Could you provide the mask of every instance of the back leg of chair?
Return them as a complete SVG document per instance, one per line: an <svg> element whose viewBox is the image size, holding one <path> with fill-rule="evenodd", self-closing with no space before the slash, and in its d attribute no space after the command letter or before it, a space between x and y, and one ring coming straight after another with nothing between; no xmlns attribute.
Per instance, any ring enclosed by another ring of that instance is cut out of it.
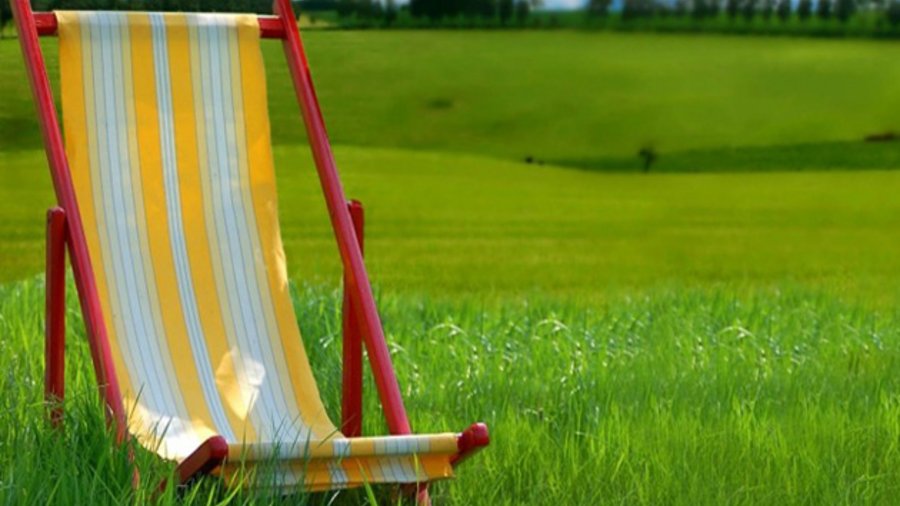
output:
<svg viewBox="0 0 900 506"><path fill-rule="evenodd" d="M45 400L49 409L49 419L54 426L59 426L63 418L63 404L65 392L65 325L66 271L66 212L58 206L47 211L47 241L45 281Z"/></svg>

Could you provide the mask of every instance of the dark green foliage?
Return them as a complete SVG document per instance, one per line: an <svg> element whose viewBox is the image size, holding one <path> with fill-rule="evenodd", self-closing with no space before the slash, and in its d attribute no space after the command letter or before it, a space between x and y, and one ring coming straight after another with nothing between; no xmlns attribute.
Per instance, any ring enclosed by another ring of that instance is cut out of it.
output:
<svg viewBox="0 0 900 506"><path fill-rule="evenodd" d="M355 8L353 0L338 0L336 7L336 12L340 18L346 18L351 16L354 12Z"/></svg>
<svg viewBox="0 0 900 506"><path fill-rule="evenodd" d="M693 8L691 14L694 19L701 20L711 16L712 12L711 8L712 4L716 0L694 0L693 4Z"/></svg>
<svg viewBox="0 0 900 506"><path fill-rule="evenodd" d="M727 148L666 153L664 157L655 159L654 171L658 173L709 172L731 173L770 172L857 171L873 167L900 169L900 143L894 142L868 143L860 142L820 142L814 143L778 146ZM558 164L586 170L601 172L633 172L641 169L632 156L598 158L591 160L551 160L550 164Z"/></svg>
<svg viewBox="0 0 900 506"><path fill-rule="evenodd" d="M517 23L521 25L524 25L531 13L531 6L527 0L520 0L516 2L515 11L515 15Z"/></svg>
<svg viewBox="0 0 900 506"><path fill-rule="evenodd" d="M409 11L412 17L416 18L425 17L425 6L423 0L410 0L409 5Z"/></svg>
<svg viewBox="0 0 900 506"><path fill-rule="evenodd" d="M302 0L296 3L295 11L298 13L301 11L305 12L314 11L337 11L337 0Z"/></svg>
<svg viewBox="0 0 900 506"><path fill-rule="evenodd" d="M397 0L302 0L297 2L297 12L325 11L334 12L345 27L414 25L426 22L430 25L454 27L481 27L504 26L514 22L519 26L537 28L573 25L578 18L551 13L533 13L532 9L540 4L540 0L411 0L407 7L398 6ZM672 19L672 28L694 30L712 26L713 31L728 30L712 23L723 13L731 20L741 17L749 21L759 16L769 24L776 17L791 31L800 29L787 24L795 5L798 19L804 21L815 15L822 19L838 18L844 24L858 14L862 5L880 12L881 18L887 21L864 30L878 32L900 23L892 21L898 14L892 14L893 5L890 0L807 0L800 0L795 4L790 0L624 0L621 12L611 13L612 0L588 0L584 9L588 18L617 18L627 22L637 19L677 18L690 15L693 20L704 22L680 26ZM35 10L70 9L172 11L247 12L271 13L271 0L33 0ZM6 0L0 0L0 32L11 23L11 14ZM615 22L604 22L596 26L616 28ZM639 27L653 29L657 24L642 23ZM670 29L666 23L657 25L662 29Z"/></svg>
<svg viewBox="0 0 900 506"><path fill-rule="evenodd" d="M587 11L589 16L596 17L604 17L608 15L611 2L611 0L591 0L588 4Z"/></svg>
<svg viewBox="0 0 900 506"><path fill-rule="evenodd" d="M384 17L384 7L380 0L359 0L359 7L357 11L357 16L363 19L380 19Z"/></svg>
<svg viewBox="0 0 900 506"><path fill-rule="evenodd" d="M386 26L390 26L397 20L398 14L398 10L396 0L387 0L384 11L384 22Z"/></svg>
<svg viewBox="0 0 900 506"><path fill-rule="evenodd" d="M856 0L836 0L835 11L835 15L842 23L846 23L855 13L857 9L857 5Z"/></svg>
<svg viewBox="0 0 900 506"><path fill-rule="evenodd" d="M774 0L763 0L761 7L761 13L764 20L769 21L774 13L775 8L775 4Z"/></svg>
<svg viewBox="0 0 900 506"><path fill-rule="evenodd" d="M809 33L822 37L845 32L836 25L816 25L811 29L788 23L795 6L798 20L804 22L814 15L823 20L835 18L846 24L863 9L861 16L868 20L887 20L878 23L874 21L852 25L852 35L883 35L890 32L888 26L894 26L891 0L624 0L621 11L611 17L623 20L678 18L686 15L704 23L683 24L673 20L661 23L640 23L640 29L723 31L738 30L742 33L755 33L757 28L748 31L747 25L728 27L715 23L722 11L730 21L740 17L749 22L758 16L768 24L777 19L781 21L778 31ZM540 0L410 0L408 7L401 8L395 0L300 0L297 12L328 11L335 13L344 27L380 26L384 27L420 25L455 27L480 27L505 26L515 22L518 26L539 27L572 26L585 18L543 12L533 13L532 9L540 4ZM247 12L271 13L271 0L33 0L35 10L68 9L93 9L175 11ZM612 0L587 0L584 11L588 18L609 18ZM10 24L10 14L6 0L0 0L0 37L4 26ZM597 27L616 28L616 22L595 23ZM756 23L759 32L773 33L761 23ZM874 10L876 14L869 16L868 10Z"/></svg>
<svg viewBox="0 0 900 506"><path fill-rule="evenodd" d="M797 34L824 37L838 36L881 37L890 33L890 0L660 0L654 1L624 0L620 18L625 23L638 18L653 18L659 22L643 23L637 26L641 30L688 32L734 32L753 34ZM588 18L604 16L611 4L603 0L588 0L585 8ZM814 15L823 20L836 18L845 24L859 14L863 21L842 28L835 23L816 24L812 26L804 26L804 22ZM607 22L594 26L604 28L632 30L630 26ZM724 12L726 18L732 21L740 17L748 23L739 25L721 23L720 12ZM672 19L666 22L665 18L678 18L689 14L693 20L703 22L686 24ZM795 10L800 23L789 23ZM781 23L772 30L772 24L776 19ZM758 16L763 22L751 23Z"/></svg>
<svg viewBox="0 0 900 506"><path fill-rule="evenodd" d="M728 18L732 20L736 18L740 11L740 4L739 0L726 0L726 4L725 9Z"/></svg>
<svg viewBox="0 0 900 506"><path fill-rule="evenodd" d="M625 0L621 14L623 21L628 21L652 16L654 8L654 6L651 0Z"/></svg>
<svg viewBox="0 0 900 506"><path fill-rule="evenodd" d="M790 18L791 12L791 0L779 0L775 8L777 17L783 22L787 22Z"/></svg>
<svg viewBox="0 0 900 506"><path fill-rule="evenodd" d="M757 13L758 0L744 0L741 10L742 17L746 20L750 21L754 18Z"/></svg>
<svg viewBox="0 0 900 506"><path fill-rule="evenodd" d="M475 10L480 17L484 19L490 19L496 17L497 7L497 0L481 0L476 2L474 1L470 3L476 6Z"/></svg>
<svg viewBox="0 0 900 506"><path fill-rule="evenodd" d="M514 8L514 4L513 0L499 0L498 11L499 19L502 24L507 24L511 19L513 15Z"/></svg>
<svg viewBox="0 0 900 506"><path fill-rule="evenodd" d="M426 18L434 22L447 18L457 18L461 16L467 19L473 19L479 17L485 19L495 18L499 13L505 24L513 17L515 8L514 0L500 0L498 9L498 0L411 0L409 6L410 15L415 19Z"/></svg>
<svg viewBox="0 0 900 506"><path fill-rule="evenodd" d="M11 12L8 2L0 0L0 38L4 37L3 31L6 25L11 23Z"/></svg>
<svg viewBox="0 0 900 506"><path fill-rule="evenodd" d="M337 13L340 18L346 19L352 17L359 20L369 20L383 17L384 13L384 8L379 0L338 0L336 5L337 9Z"/></svg>
<svg viewBox="0 0 900 506"><path fill-rule="evenodd" d="M892 0L889 4L887 8L886 15L889 22L892 28L897 28L900 24L900 0Z"/></svg>
<svg viewBox="0 0 900 506"><path fill-rule="evenodd" d="M642 161L642 171L646 173L650 172L651 167L657 158L657 154L655 150L652 146L648 146L641 149L638 154L639 157Z"/></svg>

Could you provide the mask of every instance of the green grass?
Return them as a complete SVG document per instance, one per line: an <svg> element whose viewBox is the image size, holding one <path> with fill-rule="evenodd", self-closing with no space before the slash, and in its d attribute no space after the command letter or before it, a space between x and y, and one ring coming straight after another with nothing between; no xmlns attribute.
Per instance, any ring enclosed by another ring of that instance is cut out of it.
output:
<svg viewBox="0 0 900 506"><path fill-rule="evenodd" d="M655 159L647 171L655 173L778 172L816 171L890 169L900 168L900 142L878 142L848 141L844 142L828 142L767 146L746 146L723 148L715 148L670 152L654 150ZM636 153L627 157L604 157L593 159L569 159L556 161L562 166L607 172L645 172L644 159Z"/></svg>
<svg viewBox="0 0 900 506"><path fill-rule="evenodd" d="M859 140L868 134L900 129L895 111L899 109L900 46L891 42L728 37L557 32L312 31L305 34L319 93L333 138L339 144L472 153L521 160L530 155L547 161L630 157L648 143L662 152ZM0 41L0 79L0 150L39 147L28 89L15 40ZM279 44L267 41L264 48L269 67L273 132L277 144L295 144L303 138ZM55 75L55 40L46 41L51 74Z"/></svg>
<svg viewBox="0 0 900 506"><path fill-rule="evenodd" d="M738 296L717 290L663 290L650 297L623 298L600 305L559 304L549 301L487 303L477 297L463 297L448 303L426 297L385 294L379 299L395 361L414 427L421 431L461 428L475 419L484 419L493 427L493 445L461 468L458 480L437 485L433 492L441 504L891 504L900 490L900 377L895 372L900 360L900 313L879 313L800 290L785 289ZM83 331L78 325L69 336L69 425L61 436L41 425L41 282L27 280L0 288L0 366L5 373L0 381L0 502L7 504L84 503L123 503L147 493L166 469L140 453L145 485L135 493L130 489L126 453L109 451L98 406ZM334 291L306 287L295 294L298 317L330 412L336 417L339 407L339 296ZM367 383L366 432L383 432L371 381ZM181 503L196 504L226 499L225 491L203 488ZM240 490L232 504L270 501ZM342 494L338 504L359 504L363 495ZM332 498L327 494L313 499L323 503Z"/></svg>
<svg viewBox="0 0 900 506"><path fill-rule="evenodd" d="M412 422L419 431L458 429L480 418L492 425L493 445L459 470L461 479L436 486L438 504L892 504L900 489L900 312L900 199L900 146L858 142L866 134L897 130L899 46L878 42L537 32L408 32L313 32L305 35L347 192L367 204L367 257ZM45 428L41 400L43 212L54 200L15 43L0 40L0 336L0 476L0 504L142 502L170 467L138 451L144 481L132 491L126 451L109 449L75 297L70 297L68 426L61 435ZM336 251L277 45L266 43L282 220L298 318L328 407L337 415L340 348ZM240 489L234 498L210 480L178 501L169 493L163 504L267 503L279 500ZM369 380L366 432L384 433ZM641 174L636 150L649 145L660 155L650 174ZM340 505L366 501L365 492L337 496ZM330 503L329 494L296 502Z"/></svg>
<svg viewBox="0 0 900 506"><path fill-rule="evenodd" d="M679 33L806 37L833 38L867 38L896 39L900 34L900 30L891 25L884 10L865 10L856 12L850 19L843 21L834 16L829 19L822 19L814 13L809 19L801 20L795 11L787 20L780 20L773 10L767 20L761 13L757 13L748 21L740 11L733 19L725 12L721 12L715 16L698 19L687 12L679 16L672 13L628 20L616 15L601 19L586 20L582 14L580 21L576 16L562 19L564 23L574 26L580 24L589 28L637 32Z"/></svg>
<svg viewBox="0 0 900 506"><path fill-rule="evenodd" d="M691 174L605 174L505 162L480 157L340 147L336 150L349 195L362 199L368 207L368 255L373 276L385 290L437 294L493 294L500 297L523 297L537 293L572 298L602 298L612 293L651 290L661 286L746 285L766 288L785 281L891 302L900 294L900 200L895 197L900 171ZM338 280L337 252L306 147L276 149L282 222L291 276L298 281L330 284ZM43 211L52 201L41 153L0 155L6 170L0 174L0 238L0 276L10 279L40 271L43 259Z"/></svg>
<svg viewBox="0 0 900 506"><path fill-rule="evenodd" d="M785 281L886 302L896 300L900 283L900 201L894 197L900 182L900 171L703 174L603 174L498 161L479 157L340 147L336 150L349 195L362 199L368 208L367 252L373 277L386 291L454 295L475 294L519 298L542 294L571 298L603 298L614 293L651 290L668 286L728 286L771 287ZM306 147L277 148L282 222L291 276L298 281L333 284L338 278L337 252ZM7 202L0 228L0 274L9 279L40 271L43 259L43 211L52 201L41 153L0 154L0 165L6 165L0 200Z"/></svg>

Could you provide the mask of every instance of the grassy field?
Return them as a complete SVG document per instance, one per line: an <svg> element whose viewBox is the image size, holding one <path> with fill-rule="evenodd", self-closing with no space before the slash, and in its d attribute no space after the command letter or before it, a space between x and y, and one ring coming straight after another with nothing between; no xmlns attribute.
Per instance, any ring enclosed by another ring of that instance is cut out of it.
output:
<svg viewBox="0 0 900 506"><path fill-rule="evenodd" d="M460 470L460 479L435 487L437 504L892 504L900 490L900 350L900 243L900 143L864 144L863 135L898 129L900 45L874 42L529 32L313 32L306 36L347 192L367 204L367 255L412 422L419 431L458 429L479 418L491 424L494 444ZM46 430L41 418L43 212L53 201L15 43L0 40L0 370L0 487L0 504L143 502L155 481L132 491L125 452L109 451L75 299L70 300L69 422L63 435ZM285 241L299 322L329 409L337 416L340 349L336 251L283 69L275 66L269 78ZM174 503L279 503L280 499L239 491L233 497L209 481ZM297 502L358 504L365 493L301 497ZM636 151L651 144L661 157L650 174L640 174ZM367 433L383 433L374 396L367 398ZM164 476L166 467L139 452L138 461L145 476ZM281 63L277 45L265 45L270 63ZM547 163L523 164L526 155Z"/></svg>
<svg viewBox="0 0 900 506"><path fill-rule="evenodd" d="M526 298L541 294L580 299L598 299L661 287L723 285L768 288L786 281L883 302L895 301L900 291L900 201L894 197L900 182L900 171L679 174L604 174L499 161L484 157L343 147L336 150L349 195L362 199L368 207L368 255L373 276L383 289L393 292ZM279 147L276 152L279 165L282 224L292 277L299 282L333 284L339 277L336 248L306 147ZM0 200L8 202L0 228L5 254L0 257L0 276L10 279L41 270L43 243L43 211L52 201L41 153L0 154L7 179L0 187Z"/></svg>
<svg viewBox="0 0 900 506"><path fill-rule="evenodd" d="M900 45L890 42L757 38L556 32L312 31L305 35L319 93L334 140L339 144L481 154L517 160L530 156L547 161L596 161L635 155L640 148L652 144L663 156L681 151L861 140L867 134L900 129L895 110L900 109L900 91L895 84L900 78ZM39 147L27 85L14 40L0 41L0 61L11 62L0 69L0 133L0 150ZM274 142L293 145L303 139L280 45L269 40L264 47L269 67ZM55 69L55 41L47 42L49 65Z"/></svg>
<svg viewBox="0 0 900 506"><path fill-rule="evenodd" d="M436 504L892 504L900 488L900 375L900 312L877 313L804 291L761 292L740 298L725 291L695 291L680 289L601 305L485 303L467 296L448 303L420 297L385 295L380 300L413 426L422 431L463 427L475 419L485 419L493 429L493 445L460 469L459 479L434 487ZM164 468L144 455L139 461L148 480L136 493L130 489L126 454L108 450L82 330L70 334L70 423L64 436L52 433L41 424L41 282L32 280L0 288L0 365L6 373L0 377L0 502L7 504L118 504L145 500ZM296 293L298 315L331 415L339 412L339 318L336 292L309 288ZM227 493L214 489L198 489L181 504L207 504L230 499ZM366 411L368 433L384 431L372 395ZM274 498L239 492L230 504L269 503ZM360 494L341 494L337 504L359 504ZM332 501L331 494L312 498L316 504Z"/></svg>

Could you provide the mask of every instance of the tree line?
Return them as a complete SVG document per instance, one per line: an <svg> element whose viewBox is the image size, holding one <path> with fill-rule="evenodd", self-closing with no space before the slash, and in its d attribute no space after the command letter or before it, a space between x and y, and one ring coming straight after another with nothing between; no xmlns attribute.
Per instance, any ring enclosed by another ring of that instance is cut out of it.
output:
<svg viewBox="0 0 900 506"><path fill-rule="evenodd" d="M488 21L498 21L503 25L515 20L521 22L529 17L535 0L410 0L404 9L413 20L426 21L436 23L450 19L462 19ZM334 6L339 18L344 19L352 17L363 20L383 20L388 26L398 19L400 10L396 0L335 0ZM326 8L326 2L320 1L301 2L300 6L316 4L318 8Z"/></svg>
<svg viewBox="0 0 900 506"><path fill-rule="evenodd" d="M613 11L612 0L588 0L585 12L590 26L609 26L608 19L625 27L630 25L665 29L682 18L697 30L712 21L771 22L773 28L778 29L778 20L789 30L800 28L812 20L835 21L845 24L863 13L867 19L886 24L894 30L900 29L900 0L623 0L620 10ZM410 0L407 5L400 6L397 0L302 0L298 2L298 12L317 13L328 11L336 14L339 24L346 26L392 26L400 20L411 25L488 26L524 25L541 0ZM271 13L271 0L33 0L35 10L69 9L108 10L243 12ZM12 20L7 0L0 0L0 30ZM555 16L551 14L547 26L560 26ZM527 26L541 26L542 14ZM716 29L728 30L733 26L723 24Z"/></svg>
<svg viewBox="0 0 900 506"><path fill-rule="evenodd" d="M401 7L396 0L306 0L298 2L298 11L314 13L329 11L336 13L341 21L346 22L351 19L367 24L375 22L390 26L399 19L401 10L405 12L407 17L424 22L437 23L449 19L466 19L507 24L516 21L521 24L530 16L533 6L541 0L410 0L408 4ZM271 13L272 0L35 0L32 7L40 12L56 9L90 10L182 11L219 12L246 12ZM0 0L0 28L10 20L11 16L7 0Z"/></svg>
<svg viewBox="0 0 900 506"><path fill-rule="evenodd" d="M900 26L900 0L676 0L672 1L658 0L624 0L619 17L625 21L653 18L684 17L699 21L725 18L733 21L742 19L749 22L755 19L788 21L794 18L804 23L812 19L835 20L846 23L860 12L872 13L883 16L893 28ZM586 11L590 18L605 18L611 16L612 0L589 0Z"/></svg>

